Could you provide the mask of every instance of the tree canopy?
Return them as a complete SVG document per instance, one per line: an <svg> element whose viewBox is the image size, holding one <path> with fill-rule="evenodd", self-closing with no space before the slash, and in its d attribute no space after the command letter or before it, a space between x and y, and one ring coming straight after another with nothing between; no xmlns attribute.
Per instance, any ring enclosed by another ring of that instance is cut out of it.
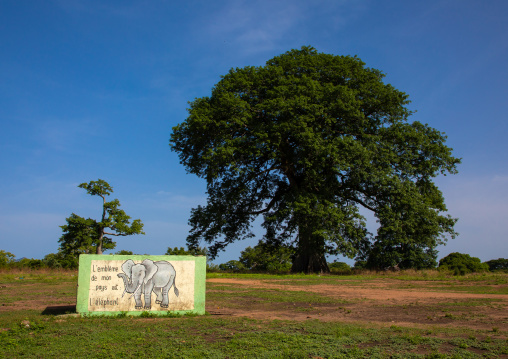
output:
<svg viewBox="0 0 508 359"><path fill-rule="evenodd" d="M138 234L144 234L143 230L143 224L140 219L133 220L130 224L130 218L123 210L119 209L120 203L117 198L107 203L106 198L113 192L113 188L104 180L98 179L99 180L80 184L78 187L86 190L89 195L101 197L103 201L102 210L102 215L100 221L88 218L84 218L72 213L70 217L66 218L67 224L62 226L63 235L59 239L61 252L66 255L78 255L82 253L91 253L102 254L104 250L114 249L116 244L110 236L124 236Z"/></svg>
<svg viewBox="0 0 508 359"><path fill-rule="evenodd" d="M214 87L209 97L198 98L191 102L187 119L173 129L169 143L188 172L205 179L207 184L207 204L193 209L189 220L191 231L187 239L189 247L198 246L202 240L210 244L209 255L213 258L231 242L252 237L251 224L258 216L263 215L264 240L270 243L291 246L296 250L291 270L305 272L328 271L324 254L341 254L351 258L374 249L391 255L390 262L399 263L405 252L417 248L430 249L456 235L453 229L456 220L447 215L443 196L432 180L437 174L454 173L460 160L452 156L452 149L445 145L446 136L434 128L416 121L409 123L408 95L383 82L384 74L378 70L369 68L357 57L318 53L313 47L303 47L275 57L262 66L231 69ZM360 207L373 212L380 225L376 236L371 236L366 229L366 220L360 213ZM394 245L400 248L398 256L389 251Z"/></svg>

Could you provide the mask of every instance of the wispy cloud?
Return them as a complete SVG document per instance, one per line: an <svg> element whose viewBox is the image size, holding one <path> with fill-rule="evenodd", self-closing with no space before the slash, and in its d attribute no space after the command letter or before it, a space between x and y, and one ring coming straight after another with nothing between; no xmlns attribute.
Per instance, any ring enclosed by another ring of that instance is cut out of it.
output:
<svg viewBox="0 0 508 359"><path fill-rule="evenodd" d="M245 52L259 52L269 50L273 48L278 40L284 37L296 26L303 16L303 9L292 2L281 1L277 2L254 1L250 2L240 1L231 1L221 8L210 18L209 29L209 35L215 38L223 38L225 42L229 42L241 47Z"/></svg>

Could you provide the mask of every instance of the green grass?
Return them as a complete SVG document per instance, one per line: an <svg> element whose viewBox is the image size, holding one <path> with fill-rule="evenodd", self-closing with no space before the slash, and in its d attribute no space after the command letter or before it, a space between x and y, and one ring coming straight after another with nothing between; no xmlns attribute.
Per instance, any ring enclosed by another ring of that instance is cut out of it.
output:
<svg viewBox="0 0 508 359"><path fill-rule="evenodd" d="M78 274L77 270L68 270L60 269L62 270L42 269L37 270L23 269L2 269L0 272L0 285L11 283L21 284L26 283L55 283L68 282L70 281L76 283Z"/></svg>
<svg viewBox="0 0 508 359"><path fill-rule="evenodd" d="M409 270L400 272L376 274L372 272L366 272L366 274L342 276L334 275L305 275L301 274L293 275L246 274L224 273L208 273L206 278L232 278L246 280L266 280L279 285L290 285L294 284L301 285L342 285L364 287L369 288L372 283L382 282L390 282L383 289L387 290L394 289L412 289L416 290L424 288L427 290L460 292L478 294L508 294L508 275L505 273L489 273L473 274L458 277L444 274L438 271L424 271L418 272ZM426 273L432 273L426 276Z"/></svg>
<svg viewBox="0 0 508 359"><path fill-rule="evenodd" d="M213 299L226 299L231 297L233 292L235 298L256 298L262 301L276 303L290 303L294 302L303 303L338 304L348 303L348 301L324 296L316 293L305 291L297 291L277 289L265 289L261 290L248 288L239 287L235 285L217 285L210 282L207 286L209 290L206 298Z"/></svg>
<svg viewBox="0 0 508 359"><path fill-rule="evenodd" d="M114 317L75 317L69 308L70 315L44 314L43 310L0 310L0 358L40 358L44 357L75 358L321 358L508 358L508 343L505 331L499 329L501 323L493 324L491 330L486 330L430 325L418 328L362 323L327 322L311 319L300 321L263 320L217 315L193 316L177 316L169 314L165 317L129 317L122 313ZM348 311L342 305L347 301L303 290L275 289L263 289L220 283L207 283L207 300L232 308L254 300L267 306L295 304L295 312L313 311L315 305L335 306L337 310ZM52 303L64 304L75 300L76 286L76 273L39 273L35 271L23 273L0 273L0 300L2 304L11 304L21 300L28 302L38 300L45 296ZM324 276L217 275L213 273L212 278L233 278L264 280L280 285L324 284L338 286L342 284L364 286L382 280L396 287L400 285L412 291L414 279L402 279L394 275ZM435 310L439 317L455 320L465 315L474 315L475 308L486 305L495 306L502 305L502 300L487 298L444 303ZM494 282L503 278L483 277L483 283L474 277L470 282L449 277L421 284L427 288L437 284L446 290ZM457 310L471 307L472 313L460 314ZM401 311L413 306L408 303Z"/></svg>
<svg viewBox="0 0 508 359"><path fill-rule="evenodd" d="M484 354L491 356L508 355L508 348L506 340L483 335L482 339L461 332L459 337L444 338L426 330L399 327L379 328L339 323L329 323L313 320L302 322L280 321L264 321L241 318L218 318L210 316L173 318L64 318L54 317L42 318L34 313L20 313L10 318L12 322L8 329L0 332L0 357L11 358L18 357L35 358L39 357L122 358L148 357L177 358L306 358L314 357L333 358L363 358L367 357L382 358L431 358L434 353L444 358L463 357L480 357Z"/></svg>

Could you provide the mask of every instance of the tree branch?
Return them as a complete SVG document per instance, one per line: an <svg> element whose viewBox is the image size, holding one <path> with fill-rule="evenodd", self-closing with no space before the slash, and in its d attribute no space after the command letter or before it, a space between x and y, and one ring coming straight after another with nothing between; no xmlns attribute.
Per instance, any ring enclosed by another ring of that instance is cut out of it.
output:
<svg viewBox="0 0 508 359"><path fill-rule="evenodd" d="M104 232L105 235L120 236L126 236L129 234L122 234L114 233Z"/></svg>

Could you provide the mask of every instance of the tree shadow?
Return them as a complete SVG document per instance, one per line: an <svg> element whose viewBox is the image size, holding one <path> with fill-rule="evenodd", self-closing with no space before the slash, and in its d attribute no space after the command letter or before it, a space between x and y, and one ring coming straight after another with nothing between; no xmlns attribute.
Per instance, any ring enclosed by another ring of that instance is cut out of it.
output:
<svg viewBox="0 0 508 359"><path fill-rule="evenodd" d="M58 306L47 306L41 314L44 315L57 315L68 314L72 314L76 313L76 305L62 305Z"/></svg>

